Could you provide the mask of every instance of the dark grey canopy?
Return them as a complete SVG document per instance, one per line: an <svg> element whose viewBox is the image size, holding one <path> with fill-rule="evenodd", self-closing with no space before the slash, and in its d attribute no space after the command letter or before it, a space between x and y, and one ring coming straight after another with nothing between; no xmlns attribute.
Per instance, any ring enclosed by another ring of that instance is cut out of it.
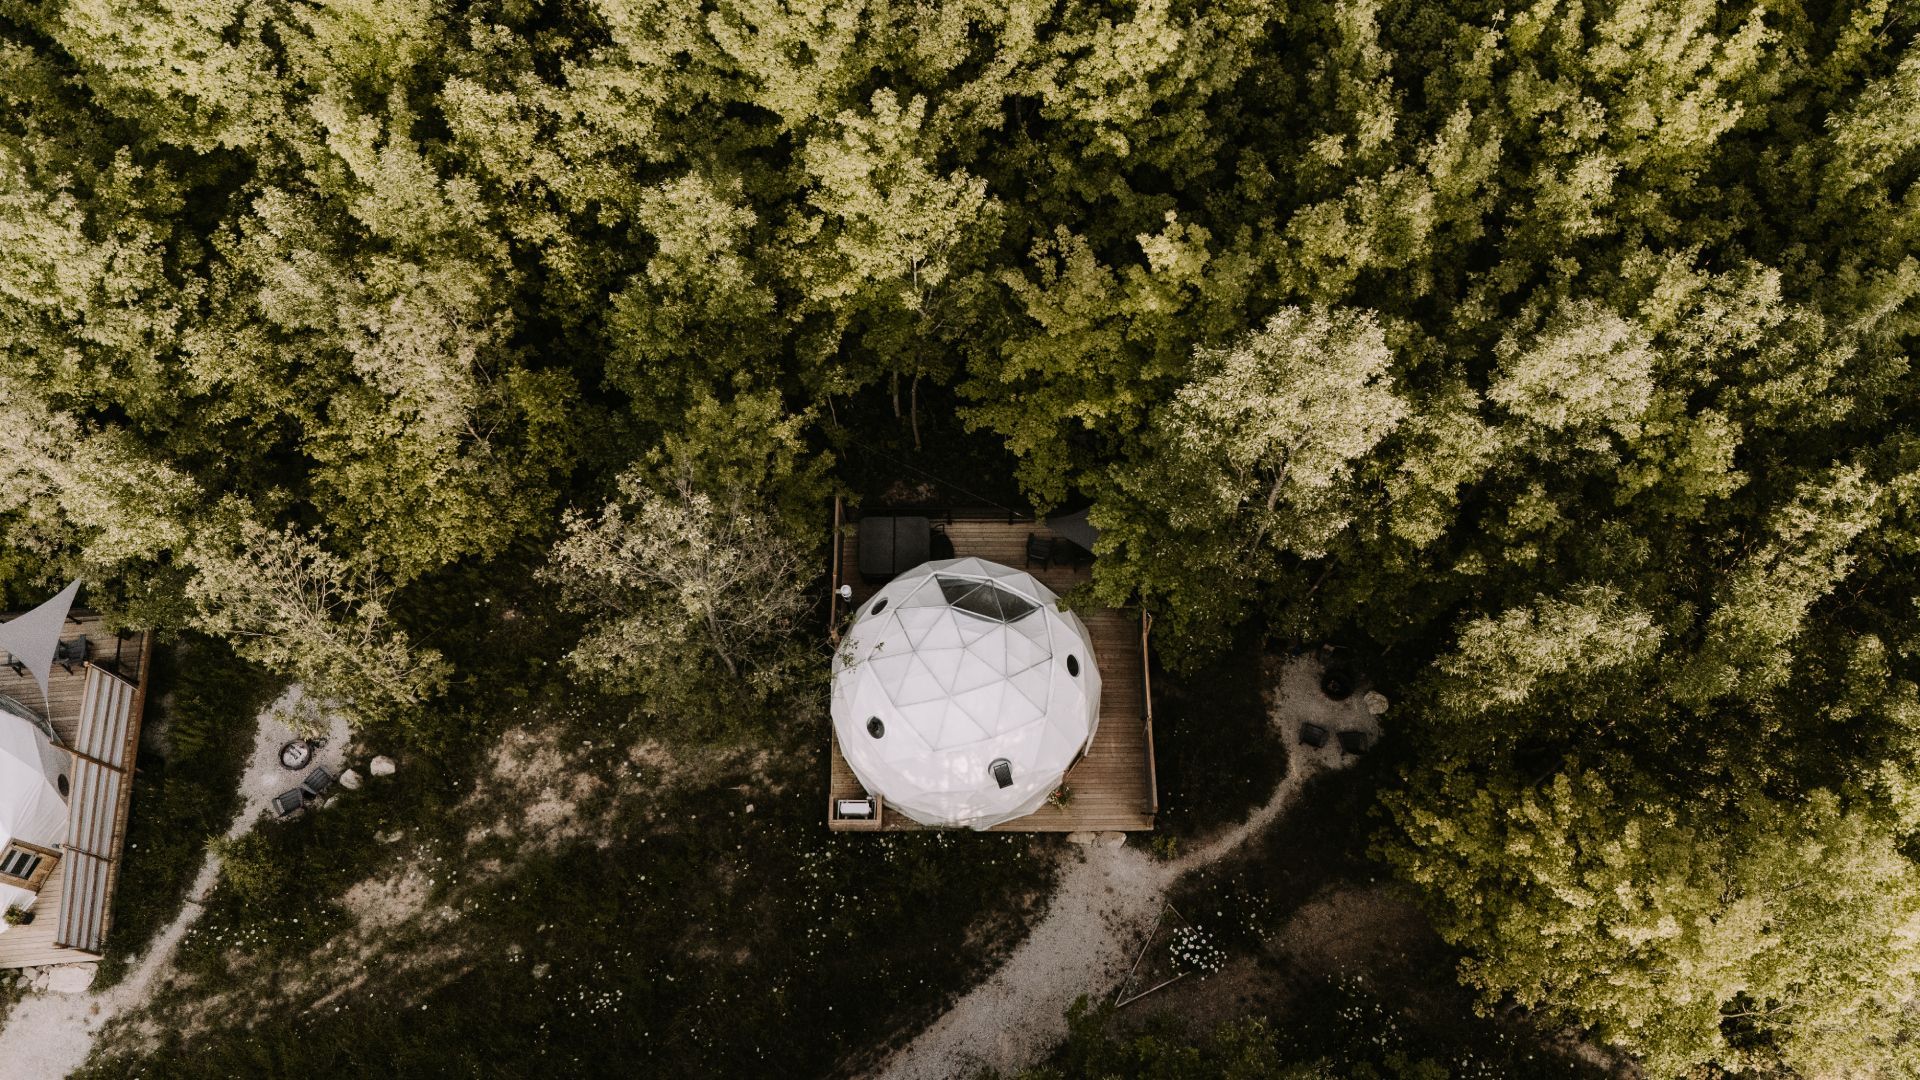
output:
<svg viewBox="0 0 1920 1080"><path fill-rule="evenodd" d="M1047 517L1046 522L1047 527L1057 534L1091 553L1100 534L1100 530L1088 521L1088 509L1082 509L1073 513Z"/></svg>

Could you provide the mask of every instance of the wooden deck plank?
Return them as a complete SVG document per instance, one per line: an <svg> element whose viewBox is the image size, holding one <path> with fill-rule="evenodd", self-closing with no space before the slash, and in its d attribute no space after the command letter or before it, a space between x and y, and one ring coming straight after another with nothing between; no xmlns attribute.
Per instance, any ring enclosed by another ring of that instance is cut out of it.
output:
<svg viewBox="0 0 1920 1080"><path fill-rule="evenodd" d="M1036 813L995 826L993 832L1150 831L1154 826L1151 750L1145 727L1148 700L1139 614L1122 608L1079 612L1091 635L1102 682L1099 728L1087 755L1070 769L1065 779L1074 796L1066 807L1044 806ZM1027 535L1053 536L1042 524L1003 520L955 520L944 525L958 557L975 556L1026 570L1060 594L1089 578L1086 568L1024 566ZM852 586L855 608L876 593L881 585L862 582L851 568L858 566L857 529L850 523L842 529L838 563L844 583ZM867 794L841 753L829 722L830 757L829 800L863 797ZM924 827L887 806L879 830L916 830Z"/></svg>
<svg viewBox="0 0 1920 1080"><path fill-rule="evenodd" d="M81 951L62 947L56 944L59 923L58 914L63 896L64 874L58 868L45 881L31 909L35 915L35 921L28 925L7 927L0 934L0 969L7 969L94 960L95 956Z"/></svg>
<svg viewBox="0 0 1920 1080"><path fill-rule="evenodd" d="M98 615L76 611L62 630L62 640L88 637L91 661L138 685L132 718L125 736L124 759L131 764L138 744L152 643L150 634L135 634L123 639L106 627ZM95 960L95 953L55 945L64 895L64 867L50 874L31 908L36 918L32 924L7 928L0 936L0 969ZM45 698L30 675L18 675L10 668L0 666L0 692L47 719L64 744L73 745L78 737L86 667L76 663L71 674L56 664L52 670ZM130 774L121 786L115 808L108 855L112 858L108 889L108 905L117 880L119 854L124 843L133 787ZM109 905L106 924L110 932L112 913Z"/></svg>

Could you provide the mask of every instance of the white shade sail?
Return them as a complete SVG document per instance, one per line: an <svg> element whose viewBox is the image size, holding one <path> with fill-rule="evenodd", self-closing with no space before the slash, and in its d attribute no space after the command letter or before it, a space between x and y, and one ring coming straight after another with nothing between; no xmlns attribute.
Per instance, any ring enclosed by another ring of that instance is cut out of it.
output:
<svg viewBox="0 0 1920 1080"><path fill-rule="evenodd" d="M0 626L0 652L8 653L22 664L34 677L45 700L48 690L48 681L58 645L61 631L77 595L80 583L77 579L52 599Z"/></svg>
<svg viewBox="0 0 1920 1080"><path fill-rule="evenodd" d="M1057 595L1027 573L978 558L928 562L895 578L862 606L835 659L831 712L842 754L867 790L883 796L891 807L926 825L984 828L1036 811L1091 742L1098 725L1100 678L1087 628L1075 614L1059 609Z"/></svg>

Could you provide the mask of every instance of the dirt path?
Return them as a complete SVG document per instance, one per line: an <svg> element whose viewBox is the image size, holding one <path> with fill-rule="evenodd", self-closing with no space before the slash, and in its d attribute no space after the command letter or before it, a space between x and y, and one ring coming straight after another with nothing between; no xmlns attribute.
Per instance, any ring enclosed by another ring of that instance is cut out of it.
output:
<svg viewBox="0 0 1920 1080"><path fill-rule="evenodd" d="M203 910L197 901L214 887L220 866L214 854L208 851L189 892L189 900L120 983L103 991L75 994L41 993L17 1004L0 1030L0 1057L9 1080L60 1080L84 1064L101 1029L112 1019L147 1002L157 977L169 966L181 941ZM308 706L308 701L296 685L259 716L253 746L241 787L243 806L225 835L235 837L254 827L274 795L298 782L297 775L281 770L277 751L295 735L280 718ZM315 760L338 772L349 736L344 720L336 716L328 720L327 743Z"/></svg>
<svg viewBox="0 0 1920 1080"><path fill-rule="evenodd" d="M1331 744L1318 750L1290 745L1287 770L1270 799L1240 825L1173 862L1158 862L1137 847L1089 847L1067 868L1038 925L997 971L875 1071L884 1080L941 1080L989 1068L1007 1076L1035 1063L1066 1036L1065 1010L1077 996L1106 994L1119 982L1158 915L1163 897L1182 875L1212 863L1273 823L1297 798L1308 777L1343 764L1338 746ZM1330 701L1319 691L1320 665L1309 656L1277 664L1267 696L1270 721L1291 738L1299 723L1312 720L1332 730L1360 728L1379 734L1378 719L1369 715L1358 695L1341 702Z"/></svg>

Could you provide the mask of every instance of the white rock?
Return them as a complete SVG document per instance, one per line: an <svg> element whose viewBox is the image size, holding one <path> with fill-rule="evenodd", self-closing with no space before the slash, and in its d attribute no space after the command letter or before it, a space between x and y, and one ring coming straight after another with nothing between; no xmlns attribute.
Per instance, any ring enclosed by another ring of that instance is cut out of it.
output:
<svg viewBox="0 0 1920 1080"><path fill-rule="evenodd" d="M394 775L396 768L396 763L390 758L384 755L373 758L369 765L369 774L377 777Z"/></svg>
<svg viewBox="0 0 1920 1080"><path fill-rule="evenodd" d="M94 979L97 965L90 963L82 963L59 966L53 969L48 982L47 989L53 992L67 994L83 993L89 989Z"/></svg>
<svg viewBox="0 0 1920 1080"><path fill-rule="evenodd" d="M35 970L32 977L32 989L39 991L47 989L50 977L48 970L44 968L40 968Z"/></svg>
<svg viewBox="0 0 1920 1080"><path fill-rule="evenodd" d="M1389 699L1383 694L1376 691L1369 691L1363 697L1363 703L1369 714L1376 716L1382 715L1389 709Z"/></svg>
<svg viewBox="0 0 1920 1080"><path fill-rule="evenodd" d="M1066 837L1067 842L1078 845L1091 846L1096 842L1096 834L1092 832L1078 831L1068 833Z"/></svg>
<svg viewBox="0 0 1920 1080"><path fill-rule="evenodd" d="M1126 833L1117 831L1104 831L1097 834L1097 841L1100 846L1106 848L1117 848L1123 846L1126 841Z"/></svg>
<svg viewBox="0 0 1920 1080"><path fill-rule="evenodd" d="M342 787L349 790L357 790L362 786L363 778L359 772L353 769L347 769L342 772L339 778L339 782Z"/></svg>

